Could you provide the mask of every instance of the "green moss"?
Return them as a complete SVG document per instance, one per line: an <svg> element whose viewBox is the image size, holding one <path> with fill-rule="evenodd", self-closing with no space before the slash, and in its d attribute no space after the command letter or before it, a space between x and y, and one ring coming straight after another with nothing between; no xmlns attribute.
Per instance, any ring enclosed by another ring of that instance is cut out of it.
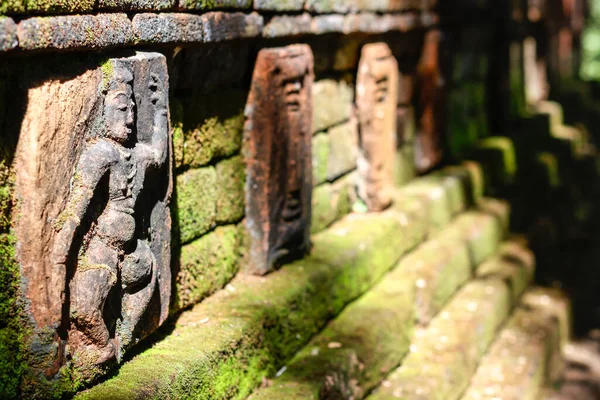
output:
<svg viewBox="0 0 600 400"><path fill-rule="evenodd" d="M37 13L67 13L88 12L92 11L95 4L95 0L25 0L26 2L27 11Z"/></svg>
<svg viewBox="0 0 600 400"><path fill-rule="evenodd" d="M25 0L2 0L0 3L0 15L13 14L18 14L26 12L26 5Z"/></svg>
<svg viewBox="0 0 600 400"><path fill-rule="evenodd" d="M243 110L245 105L246 93L238 90L224 90L208 95L196 95L180 98L182 110L178 111L179 115L171 118L182 128L183 140L179 139L174 143L174 150L177 168L193 168L205 165L217 158L229 157L240 151L244 124Z"/></svg>
<svg viewBox="0 0 600 400"><path fill-rule="evenodd" d="M472 155L473 159L482 165L486 176L485 180L490 190L504 187L515 182L517 170L517 165L515 149L512 141L508 137L489 137L479 141Z"/></svg>
<svg viewBox="0 0 600 400"><path fill-rule="evenodd" d="M182 247L177 278L176 295L172 307L173 311L193 305L222 287L232 279L238 271L240 259L239 246L240 240L237 227L233 225L218 228L195 241Z"/></svg>
<svg viewBox="0 0 600 400"><path fill-rule="evenodd" d="M410 182L416 176L414 146L412 145L405 145L396 152L394 168L394 179L396 187L400 187Z"/></svg>
<svg viewBox="0 0 600 400"><path fill-rule="evenodd" d="M237 222L243 218L245 210L245 194L244 190L245 182L245 162L241 156L234 156L236 157L219 162L216 166L217 194L217 203L216 205L217 213L216 217L217 223L228 223Z"/></svg>
<svg viewBox="0 0 600 400"><path fill-rule="evenodd" d="M203 10L226 8L244 9L250 7L252 3L252 0L183 0L180 7L188 9Z"/></svg>
<svg viewBox="0 0 600 400"><path fill-rule="evenodd" d="M312 139L312 163L313 185L319 185L327 180L329 153L330 142L329 144L329 136L325 133L316 134Z"/></svg>
<svg viewBox="0 0 600 400"><path fill-rule="evenodd" d="M214 167L204 167L206 168L195 169L187 171L176 178L176 191L174 211L177 222L176 226L179 226L179 241L183 244L187 243L203 234L215 226L217 211L216 207L217 203L217 175Z"/></svg>

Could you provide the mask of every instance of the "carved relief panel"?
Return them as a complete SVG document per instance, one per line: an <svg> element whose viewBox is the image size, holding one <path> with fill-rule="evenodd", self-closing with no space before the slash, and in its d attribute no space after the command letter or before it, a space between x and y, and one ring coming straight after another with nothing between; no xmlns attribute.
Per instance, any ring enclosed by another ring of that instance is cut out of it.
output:
<svg viewBox="0 0 600 400"><path fill-rule="evenodd" d="M386 208L391 202L391 195L390 190L394 184L394 168L397 144L397 94L399 75L397 63L389 47L383 43L374 43L363 46L357 74L356 93L356 102L359 125L360 155L358 161L358 194L365 203L370 211L380 211Z"/></svg>
<svg viewBox="0 0 600 400"><path fill-rule="evenodd" d="M121 359L126 350L158 327L167 318L171 291L170 250L171 224L169 206L172 184L170 155L171 151L168 108L168 77L165 57L156 53L139 53L131 57L106 60L102 66L55 80L48 80L29 91L29 103L23 123L16 155L17 189L20 216L15 227L19 243L18 256L26 284L26 295L31 304L30 312L38 332L55 331L53 339L38 337L33 341L43 341L53 360L46 373L51 376L70 358L86 377L97 367Z"/></svg>
<svg viewBox="0 0 600 400"><path fill-rule="evenodd" d="M262 49L258 54L245 113L246 119L244 143L247 168L246 195L247 226L250 238L249 265L251 273L264 274L274 269L281 263L306 253L310 246L310 234L312 178L311 138L312 114L311 94L314 77L313 68L313 55L308 45L293 45L281 48Z"/></svg>
<svg viewBox="0 0 600 400"><path fill-rule="evenodd" d="M424 45L421 59L417 71L416 93L417 101L416 107L417 115L417 132L415 146L416 167L421 172L427 171L436 165L442 158L442 140L444 88L445 84L440 67L440 44L441 34L438 30L428 31L425 37Z"/></svg>

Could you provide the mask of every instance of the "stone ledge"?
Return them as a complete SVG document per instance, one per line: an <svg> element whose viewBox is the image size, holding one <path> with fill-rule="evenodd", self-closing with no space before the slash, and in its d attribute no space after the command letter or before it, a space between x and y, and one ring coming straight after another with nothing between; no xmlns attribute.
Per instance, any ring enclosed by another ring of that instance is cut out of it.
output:
<svg viewBox="0 0 600 400"><path fill-rule="evenodd" d="M552 314L552 308L564 309L568 306L564 300L557 299L551 291L544 294L545 289L537 288L532 293L526 292L524 304L516 311L491 347L489 352L482 362L472 380L471 384L462 399L467 400L476 400L494 399L500 397L507 400L537 399L545 385L550 385L558 378L562 364L561 349L565 334L561 327L568 323L568 315L564 314L556 319ZM530 297L552 299L545 302L526 300Z"/></svg>
<svg viewBox="0 0 600 400"><path fill-rule="evenodd" d="M413 13L394 15L378 15L366 12L348 15L312 16L308 14L274 16L265 24L263 16L257 13L225 12L217 11L200 15L184 13L136 13L131 22L125 13L36 17L21 20L16 27L16 39L14 21L9 18L0 18L0 52L6 51L16 48L27 51L93 50L144 44L182 44L219 42L262 36L266 38L287 37L302 35L319 35L327 33L359 33L372 34L393 31L404 31L421 27L427 27L436 23L437 18L434 14L426 13L419 14Z"/></svg>
<svg viewBox="0 0 600 400"><path fill-rule="evenodd" d="M277 367L289 359L332 317L338 314L345 305L365 292L388 270L392 268L408 247L409 216L397 211L389 211L378 214L352 214L314 237L314 248L311 256L283 268L265 277L237 276L225 288L181 316L167 337L122 366L117 376L80 394L80 398L170 398L193 397L218 398L243 397L259 384L263 376L272 375Z"/></svg>
<svg viewBox="0 0 600 400"><path fill-rule="evenodd" d="M431 239L402 259L395 268L367 293L349 306L292 359L281 376L275 379L271 386L252 395L249 399L361 398L401 361L408 350L415 323L435 315L457 289L469 279L474 268L470 263L466 244L459 235L452 240Z"/></svg>

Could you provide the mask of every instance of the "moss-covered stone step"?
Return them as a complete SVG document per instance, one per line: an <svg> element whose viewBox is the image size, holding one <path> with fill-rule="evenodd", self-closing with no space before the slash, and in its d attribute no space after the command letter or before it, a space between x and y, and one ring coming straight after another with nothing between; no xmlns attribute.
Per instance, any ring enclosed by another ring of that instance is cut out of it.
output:
<svg viewBox="0 0 600 400"><path fill-rule="evenodd" d="M492 341L497 330L509 313L514 303L509 284L503 276L488 274L470 282L453 297L448 304L431 322L427 327L417 331L410 347L410 352L400 367L390 374L368 398L372 400L389 399L411 399L448 400L457 399L465 389L481 357ZM518 254L528 252L518 241L510 241L501 247L499 253L489 262L496 262L500 265L498 273L506 269L505 274L513 276L509 270L516 268L533 269L533 264L521 265L526 259ZM530 274L516 274L525 278ZM513 288L526 286L513 284Z"/></svg>
<svg viewBox="0 0 600 400"><path fill-rule="evenodd" d="M167 327L168 335L123 365L116 376L80 394L79 398L96 399L116 398L123 399L146 398L167 399L190 398L243 398L266 376L271 375L305 345L307 341L346 305L369 289L383 274L394 266L409 247L413 247L411 231L413 226L426 226L427 222L419 219L423 214L416 212L402 213L398 204L393 210L375 214L351 214L325 231L313 237L313 248L311 256L289 265L265 277L237 276L226 287L189 311L183 313L174 326ZM419 207L416 203L408 207Z"/></svg>
<svg viewBox="0 0 600 400"><path fill-rule="evenodd" d="M565 339L565 328L568 324L568 313L560 311L557 315L556 310L564 310L568 308L568 303L554 292L537 288L525 294L524 299L500 333L490 348L489 353L485 356L472 379L470 386L462 398L464 400L489 400L501 398L505 400L534 400L540 398L545 386L558 378L561 364L561 345Z"/></svg>
<svg viewBox="0 0 600 400"><path fill-rule="evenodd" d="M281 399L360 398L376 385L385 375L401 361L408 349L415 322L426 324L441 308L460 286L472 276L473 267L469 253L469 241L477 241L478 237L459 234L452 235L441 233L442 239L433 238L417 248L399 262L395 269L370 291L349 306L291 360L269 387L259 390L250 397L254 400ZM486 225L499 224L494 218L483 221L477 218L483 211L471 213L466 219L461 219L458 224ZM500 238L496 235L494 245L486 244L485 249L495 249ZM446 229L452 232L457 232L452 225Z"/></svg>

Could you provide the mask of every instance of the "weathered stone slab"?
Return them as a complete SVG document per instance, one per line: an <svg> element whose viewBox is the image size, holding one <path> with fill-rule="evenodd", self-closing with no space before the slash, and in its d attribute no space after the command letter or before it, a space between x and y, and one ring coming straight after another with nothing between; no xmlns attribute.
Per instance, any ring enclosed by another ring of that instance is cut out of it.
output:
<svg viewBox="0 0 600 400"><path fill-rule="evenodd" d="M470 386L462 398L466 400L475 399L494 399L500 396L504 399L510 400L539 398L543 388L552 385L557 382L563 363L561 357L561 342L564 338L561 329L561 321L548 313L551 305L564 308L565 304L557 301L551 302L546 295L546 304L528 304L517 309L492 346L473 377ZM529 297L527 292L524 297Z"/></svg>
<svg viewBox="0 0 600 400"><path fill-rule="evenodd" d="M246 118L245 132L247 173L246 190L246 217L250 240L248 272L265 274L287 259L303 255L308 251L311 213L312 171L311 144L312 109L311 96L314 77L312 52L307 45L295 45L282 48L263 49L259 52L252 80L252 85L245 112Z"/></svg>
<svg viewBox="0 0 600 400"><path fill-rule="evenodd" d="M349 122L332 128L328 130L329 142L329 146L327 170L327 180L332 181L345 174L357 168L358 148L358 137L356 119L352 118Z"/></svg>
<svg viewBox="0 0 600 400"><path fill-rule="evenodd" d="M204 26L204 42L218 42L243 38L250 38L260 36L263 31L264 21L263 17L257 13L246 14L237 12L233 13L221 12L210 12L202 15Z"/></svg>
<svg viewBox="0 0 600 400"><path fill-rule="evenodd" d="M272 17L266 24L262 33L264 37L268 38L298 36L307 34L311 32L311 22L312 20L310 15L306 13L299 15L284 15Z"/></svg>
<svg viewBox="0 0 600 400"><path fill-rule="evenodd" d="M252 0L178 0L178 6L180 9L191 10L201 10L224 9L245 9L251 7L252 3Z"/></svg>
<svg viewBox="0 0 600 400"><path fill-rule="evenodd" d="M393 372L383 381L381 386L367 399L438 399L451 400L458 399L469 383L471 375L475 370L480 359L494 338L497 329L508 315L512 304L509 289L502 280L491 278L469 282L432 321L426 328L417 331L410 347L410 352L397 370Z"/></svg>
<svg viewBox="0 0 600 400"><path fill-rule="evenodd" d="M162 324L168 315L171 290L170 248L171 224L169 205L172 188L168 102L168 80L166 60L162 54L141 52L129 58L109 59L101 65L89 63L89 67L58 79L47 80L30 89L15 159L16 182L15 196L18 200L19 216L14 225L18 245L17 258L20 264L30 320L33 325L30 341L36 364L30 367L51 379L76 376L78 381L66 382L67 387L74 387L96 378L109 364L122 360L124 352Z"/></svg>
<svg viewBox="0 0 600 400"><path fill-rule="evenodd" d="M183 244L188 243L206 233L216 225L217 211L217 189L218 185L216 169L212 166L202 168L189 170L184 173L177 176L176 181L177 194L175 207L177 218L177 230L179 234L179 243Z"/></svg>
<svg viewBox="0 0 600 400"><path fill-rule="evenodd" d="M326 182L327 178L328 163L330 147L330 136L326 133L320 133L312 137L312 163L313 187L325 182Z"/></svg>
<svg viewBox="0 0 600 400"><path fill-rule="evenodd" d="M89 50L122 46L132 44L134 39L131 23L126 14L116 13L114 14L83 15L48 17L36 17L23 20L18 24L17 31L19 47L25 50L69 50L84 49Z"/></svg>
<svg viewBox="0 0 600 400"><path fill-rule="evenodd" d="M298 11L303 9L304 0L254 0L254 9L260 10L271 11Z"/></svg>
<svg viewBox="0 0 600 400"><path fill-rule="evenodd" d="M307 0L305 7L312 12L321 13L343 13L356 12L365 10L374 11L398 11L412 9L424 10L430 8L435 2L430 1L408 0Z"/></svg>
<svg viewBox="0 0 600 400"><path fill-rule="evenodd" d="M191 14L175 13L164 13L158 14L143 13L135 15L132 21L134 34L138 43L143 44L158 43L162 44L202 42L204 37L203 28L204 21L201 16Z"/></svg>
<svg viewBox="0 0 600 400"><path fill-rule="evenodd" d="M312 92L313 104L313 117L312 132L316 133L343 122L347 121L352 116L353 98L352 86L344 80L322 79L314 83Z"/></svg>
<svg viewBox="0 0 600 400"><path fill-rule="evenodd" d="M344 31L344 16L340 15L325 15L321 16L315 16L312 18L311 33L318 35L329 33L339 33Z"/></svg>
<svg viewBox="0 0 600 400"><path fill-rule="evenodd" d="M244 200L245 168L244 159L240 156L236 156L229 159L221 161L216 165L216 180L217 184L216 197L216 219L217 223L234 223L239 221L243 218L245 205Z"/></svg>
<svg viewBox="0 0 600 400"><path fill-rule="evenodd" d="M26 1L19 2L23 5L19 8L12 10L22 12L26 10L28 13L43 14L59 14L63 13L67 14L92 12L95 4L95 0L32 0ZM13 6L20 1L12 1Z"/></svg>
<svg viewBox="0 0 600 400"><path fill-rule="evenodd" d="M514 145L509 137L490 137L480 140L473 151L472 158L477 161L482 165L486 178L487 189L500 188L505 187L514 183L516 178L517 168L517 160Z"/></svg>
<svg viewBox="0 0 600 400"><path fill-rule="evenodd" d="M311 234L315 234L321 231L350 212L352 208L352 204L356 201L355 185L356 179L356 174L348 174L331 184L327 183L313 188L312 207Z"/></svg>
<svg viewBox="0 0 600 400"><path fill-rule="evenodd" d="M203 236L199 239L187 245L182 246L176 279L176 296L171 307L172 313L195 304L224 286L234 277L238 270L241 256L239 249L240 241L240 235L239 228L234 225L228 225L223 227L218 227L213 231Z"/></svg>
<svg viewBox="0 0 600 400"><path fill-rule="evenodd" d="M141 11L145 10L150 11L160 11L172 9L176 4L178 0L99 0L96 6L97 8L102 10L106 9L120 11L132 10L135 11Z"/></svg>
<svg viewBox="0 0 600 400"><path fill-rule="evenodd" d="M417 78L416 87L418 107L421 113L417 116L416 163L418 170L422 172L430 169L441 161L442 154L442 137L444 105L443 100L444 82L439 63L441 33L435 29L426 33L422 56L417 71Z"/></svg>
<svg viewBox="0 0 600 400"><path fill-rule="evenodd" d="M398 69L397 63L387 45L383 43L376 43L363 46L357 75L356 94L356 101L359 129L360 152L358 162L358 193L370 211L379 211L389 206L391 201L390 190L394 183L394 168L396 144L396 109L397 105Z"/></svg>
<svg viewBox="0 0 600 400"><path fill-rule="evenodd" d="M17 32L17 26L14 21L10 18L6 17L0 17L0 51L6 51L10 50L14 48L18 45Z"/></svg>

